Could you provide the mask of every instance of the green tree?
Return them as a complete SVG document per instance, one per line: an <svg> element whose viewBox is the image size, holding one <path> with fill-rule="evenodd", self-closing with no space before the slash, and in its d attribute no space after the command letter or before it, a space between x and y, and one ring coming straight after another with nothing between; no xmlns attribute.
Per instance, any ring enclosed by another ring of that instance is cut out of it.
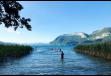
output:
<svg viewBox="0 0 111 76"><path fill-rule="evenodd" d="M31 25L28 23L32 20L29 18L21 17L19 13L23 8L23 7L19 2L15 1L0 1L0 24L4 24L6 28L13 27L15 31L17 31L15 30L19 27L20 28L26 27L27 29L27 30L31 31Z"/></svg>

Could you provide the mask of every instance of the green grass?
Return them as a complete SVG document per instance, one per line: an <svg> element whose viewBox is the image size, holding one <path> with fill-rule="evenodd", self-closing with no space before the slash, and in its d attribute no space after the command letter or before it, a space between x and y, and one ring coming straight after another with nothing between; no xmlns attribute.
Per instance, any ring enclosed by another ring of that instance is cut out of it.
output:
<svg viewBox="0 0 111 76"><path fill-rule="evenodd" d="M91 55L96 56L102 57L107 59L111 59L111 42L101 42L99 43L92 44L88 44L82 45L83 44L77 45L74 49L78 52L79 52Z"/></svg>
<svg viewBox="0 0 111 76"><path fill-rule="evenodd" d="M32 53L30 52L34 49L30 46L20 45L0 45L0 57L10 57L14 58L21 57L30 53Z"/></svg>

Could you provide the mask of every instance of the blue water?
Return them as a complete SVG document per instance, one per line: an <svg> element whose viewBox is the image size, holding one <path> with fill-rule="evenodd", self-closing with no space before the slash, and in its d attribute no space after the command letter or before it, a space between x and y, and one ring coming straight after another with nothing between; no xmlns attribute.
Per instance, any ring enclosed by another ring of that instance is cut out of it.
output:
<svg viewBox="0 0 111 76"><path fill-rule="evenodd" d="M72 46L44 46L40 45L42 46L33 46L34 50L31 54L26 56L27 57L19 58L21 59L10 60L4 63L1 63L0 66L0 74L2 75L6 74L11 75L9 74L18 75L86 75L90 74L94 75L98 75L105 74L103 75L111 74L111 61L105 60L101 58L92 57L92 56L85 55L78 53L77 53L74 51ZM61 48L64 53L64 60L61 60L60 56L60 52L59 52L55 50L51 50L51 48Z"/></svg>

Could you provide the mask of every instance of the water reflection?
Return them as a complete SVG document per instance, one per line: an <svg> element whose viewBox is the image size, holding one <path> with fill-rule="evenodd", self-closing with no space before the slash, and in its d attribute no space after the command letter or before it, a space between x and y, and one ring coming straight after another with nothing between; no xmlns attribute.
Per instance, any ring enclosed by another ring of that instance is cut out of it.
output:
<svg viewBox="0 0 111 76"><path fill-rule="evenodd" d="M64 64L64 59L61 59L61 63Z"/></svg>

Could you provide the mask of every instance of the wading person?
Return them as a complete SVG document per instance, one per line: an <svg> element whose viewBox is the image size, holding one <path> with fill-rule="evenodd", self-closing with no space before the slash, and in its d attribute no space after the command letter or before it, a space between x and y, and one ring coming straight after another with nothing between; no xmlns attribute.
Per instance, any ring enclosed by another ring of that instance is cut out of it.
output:
<svg viewBox="0 0 111 76"><path fill-rule="evenodd" d="M62 61L64 59L64 55L63 50L62 52L60 48L61 56Z"/></svg>

